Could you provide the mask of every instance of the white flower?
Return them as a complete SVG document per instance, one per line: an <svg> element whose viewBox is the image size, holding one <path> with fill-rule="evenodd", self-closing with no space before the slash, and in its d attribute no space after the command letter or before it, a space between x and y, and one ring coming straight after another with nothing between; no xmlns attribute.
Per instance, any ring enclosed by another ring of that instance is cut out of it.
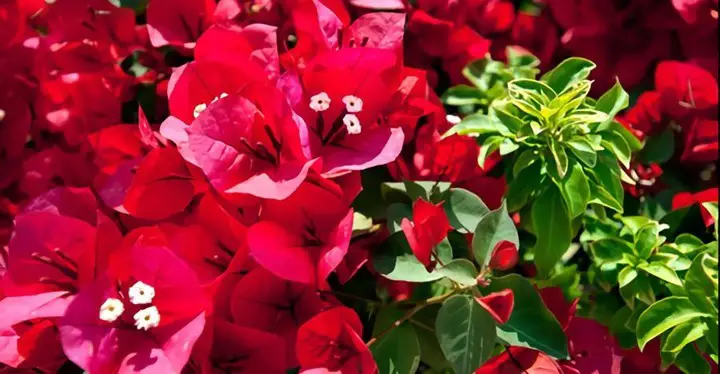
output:
<svg viewBox="0 0 720 374"><path fill-rule="evenodd" d="M326 110L329 108L331 101L327 93L321 92L310 98L310 105L309 103L310 108L316 112L321 112Z"/></svg>
<svg viewBox="0 0 720 374"><path fill-rule="evenodd" d="M352 95L348 95L342 98L342 100L346 107L347 112L352 113L356 113L361 111L363 107L363 100L358 97Z"/></svg>
<svg viewBox="0 0 720 374"><path fill-rule="evenodd" d="M345 125L349 134L357 134L361 133L362 130L360 122L357 116L353 114L346 114L343 118L343 122Z"/></svg>
<svg viewBox="0 0 720 374"><path fill-rule="evenodd" d="M194 108L193 113L194 118L197 118L207 107L207 105L203 103L202 103L200 104L199 104Z"/></svg>
<svg viewBox="0 0 720 374"><path fill-rule="evenodd" d="M123 303L119 299L113 298L107 298L100 308L99 318L104 321L108 322L112 322L116 320L124 311L124 307Z"/></svg>
<svg viewBox="0 0 720 374"><path fill-rule="evenodd" d="M142 304L146 304L151 303L155 295L155 291L153 287L146 284L138 280L133 286L129 288L128 293L129 298L131 303L137 305Z"/></svg>
<svg viewBox="0 0 720 374"><path fill-rule="evenodd" d="M5 118L6 114L6 112L2 109L0 109L0 122Z"/></svg>
<svg viewBox="0 0 720 374"><path fill-rule="evenodd" d="M148 330L149 328L158 327L160 320L160 315L157 308L154 306L152 306L141 310L136 313L133 317L135 321L135 325L138 330Z"/></svg>

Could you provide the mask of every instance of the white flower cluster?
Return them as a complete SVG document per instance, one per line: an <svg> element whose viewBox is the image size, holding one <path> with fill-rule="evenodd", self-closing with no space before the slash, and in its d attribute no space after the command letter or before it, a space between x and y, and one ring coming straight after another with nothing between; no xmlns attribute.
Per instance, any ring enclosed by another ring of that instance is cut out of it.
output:
<svg viewBox="0 0 720 374"><path fill-rule="evenodd" d="M137 281L128 291L129 302L136 305L150 304L155 296L155 289L151 286L146 284L141 281ZM156 307L152 305L140 310L134 314L135 325L138 330L147 330L150 328L158 326L160 321L160 314ZM113 322L119 318L124 312L124 306L122 301L116 298L107 298L100 308L99 318L104 321L109 322Z"/></svg>
<svg viewBox="0 0 720 374"><path fill-rule="evenodd" d="M345 108L347 112L343 118L343 122L349 134L360 134L362 130L360 122L356 114L362 111L363 107L363 101L361 98L351 95L347 95L342 98L342 102L345 104ZM321 92L311 97L309 107L316 112L321 112L330 108L331 100L326 92Z"/></svg>

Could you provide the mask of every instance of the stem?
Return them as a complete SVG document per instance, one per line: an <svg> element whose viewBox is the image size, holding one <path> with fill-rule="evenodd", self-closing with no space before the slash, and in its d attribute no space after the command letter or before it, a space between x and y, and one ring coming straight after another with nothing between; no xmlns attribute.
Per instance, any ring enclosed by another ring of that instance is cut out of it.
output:
<svg viewBox="0 0 720 374"><path fill-rule="evenodd" d="M368 347L375 343L378 340L391 331L399 326L403 323L411 319L412 316L425 307L434 304L442 303L443 302L460 291L460 289L456 289L445 294L427 299L421 302L414 307L407 311L403 317L398 320L394 322L386 329L382 331L376 336L371 339L366 343Z"/></svg>

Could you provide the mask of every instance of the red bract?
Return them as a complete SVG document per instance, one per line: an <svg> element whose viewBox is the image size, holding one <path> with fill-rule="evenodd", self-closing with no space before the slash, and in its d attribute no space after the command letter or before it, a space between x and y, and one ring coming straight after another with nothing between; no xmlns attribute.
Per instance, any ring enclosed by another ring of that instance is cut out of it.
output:
<svg viewBox="0 0 720 374"><path fill-rule="evenodd" d="M303 96L295 105L295 109L305 121L308 130L300 134L306 155L311 158L320 157L323 162L323 172L327 175L336 175L355 170L361 170L391 162L396 158L402 147L404 137L402 129L388 127L379 121L382 113L387 109L386 104L398 87L400 82L402 69L395 51L365 47L357 47L324 53L311 60L301 76Z"/></svg>
<svg viewBox="0 0 720 374"><path fill-rule="evenodd" d="M475 299L492 317L498 324L506 324L510 318L514 305L514 294L512 290L507 289L505 290L491 293L480 297L476 296Z"/></svg>
<svg viewBox="0 0 720 374"><path fill-rule="evenodd" d="M190 268L167 248L137 245L114 252L107 271L91 284L83 288L70 305L60 324L61 337L64 350L68 357L79 366L89 372L179 372L188 360L192 346L201 334L205 321L205 301L197 278Z"/></svg>
<svg viewBox="0 0 720 374"><path fill-rule="evenodd" d="M659 64L655 72L655 90L659 93L663 112L674 117L680 117L691 112L708 110L712 111L718 104L718 90L717 83L713 76L703 69L686 63L671 61L666 61Z"/></svg>
<svg viewBox="0 0 720 374"><path fill-rule="evenodd" d="M183 0L179 1L169 0L151 0L147 8L147 26L151 42L154 47L160 47L168 45L190 49L195 48L195 43L205 29L212 24L212 16L215 10L215 2L211 0Z"/></svg>
<svg viewBox="0 0 720 374"><path fill-rule="evenodd" d="M337 307L321 313L302 325L298 332L296 349L301 368L301 373L315 374L339 372L345 374L371 374L378 370L369 350L361 338L362 330L362 324L355 312L348 308L342 307Z"/></svg>
<svg viewBox="0 0 720 374"><path fill-rule="evenodd" d="M313 174L291 195L283 201L268 200L262 205L261 221L249 228L247 240L251 255L259 264L280 278L317 286L321 288L327 288L326 278L342 261L348 249L352 232L353 214L350 203L359 190L359 181L353 177L350 185L342 186ZM343 187L349 190L343 191Z"/></svg>
<svg viewBox="0 0 720 374"><path fill-rule="evenodd" d="M276 354L276 359L285 368L298 366L295 350L295 346L298 328L307 321L325 308L325 304L314 289L310 287L278 278L266 270L260 267L256 267L238 281L230 294L226 295L229 299L229 311L231 319L235 324L256 329L274 334L281 338L280 345L284 345L285 356Z"/></svg>
<svg viewBox="0 0 720 374"><path fill-rule="evenodd" d="M712 217L705 207L702 206L702 203L709 202L718 202L718 188L712 188L692 194L687 192L680 192L673 197L672 204L672 209L675 210L690 206L694 204L699 204L701 212L706 227L708 227L712 225L714 221Z"/></svg>
<svg viewBox="0 0 720 374"><path fill-rule="evenodd" d="M522 374L526 373L539 374L563 374L564 372L556 362L550 357L539 351L527 348L519 347L508 347L505 352L488 360L482 367L476 370L474 374Z"/></svg>
<svg viewBox="0 0 720 374"><path fill-rule="evenodd" d="M447 233L450 228L449 222L441 203L436 205L428 202L422 199L418 199L413 205L413 212L412 221L404 217L401 223L401 227L412 251L420 262L426 267L427 271L431 271L435 267L436 262L433 258L433 251L436 246L447 237Z"/></svg>
<svg viewBox="0 0 720 374"><path fill-rule="evenodd" d="M497 244L493 251L490 262L489 268L504 271L511 269L517 264L519 257L518 248L512 243L508 241L502 241Z"/></svg>

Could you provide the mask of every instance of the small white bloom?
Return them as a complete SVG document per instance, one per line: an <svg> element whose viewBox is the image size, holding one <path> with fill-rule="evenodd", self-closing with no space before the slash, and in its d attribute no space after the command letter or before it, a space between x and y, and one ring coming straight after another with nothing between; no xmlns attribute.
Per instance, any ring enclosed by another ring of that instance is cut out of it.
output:
<svg viewBox="0 0 720 374"><path fill-rule="evenodd" d="M363 107L363 100L358 97L352 95L348 95L342 98L342 100L346 107L347 112L352 113L357 113L361 111Z"/></svg>
<svg viewBox="0 0 720 374"><path fill-rule="evenodd" d="M203 103L202 103L200 104L199 104L195 107L193 112L194 118L197 118L207 107L207 105Z"/></svg>
<svg viewBox="0 0 720 374"><path fill-rule="evenodd" d="M107 298L100 308L99 318L104 321L108 322L112 322L116 320L124 311L124 307L123 303L119 299L113 298Z"/></svg>
<svg viewBox="0 0 720 374"><path fill-rule="evenodd" d="M152 306L141 310L136 313L133 317L135 321L135 325L138 330L148 330L149 328L158 327L160 320L160 315L158 309L154 306Z"/></svg>
<svg viewBox="0 0 720 374"><path fill-rule="evenodd" d="M349 134L357 134L361 133L362 130L360 122L357 116L353 114L346 114L343 118L343 122L346 127Z"/></svg>
<svg viewBox="0 0 720 374"><path fill-rule="evenodd" d="M0 109L0 122L5 118L6 114L6 112L4 110Z"/></svg>
<svg viewBox="0 0 720 374"><path fill-rule="evenodd" d="M453 125L455 125L461 122L461 118L459 116L448 114L446 117L447 122Z"/></svg>
<svg viewBox="0 0 720 374"><path fill-rule="evenodd" d="M142 304L146 304L151 303L155 295L155 291L153 287L142 282L138 280L133 286L129 288L128 293L129 298L131 303L137 305Z"/></svg>
<svg viewBox="0 0 720 374"><path fill-rule="evenodd" d="M310 103L309 105L311 109L317 112L321 112L326 110L329 108L331 101L327 93L321 92L310 98Z"/></svg>

